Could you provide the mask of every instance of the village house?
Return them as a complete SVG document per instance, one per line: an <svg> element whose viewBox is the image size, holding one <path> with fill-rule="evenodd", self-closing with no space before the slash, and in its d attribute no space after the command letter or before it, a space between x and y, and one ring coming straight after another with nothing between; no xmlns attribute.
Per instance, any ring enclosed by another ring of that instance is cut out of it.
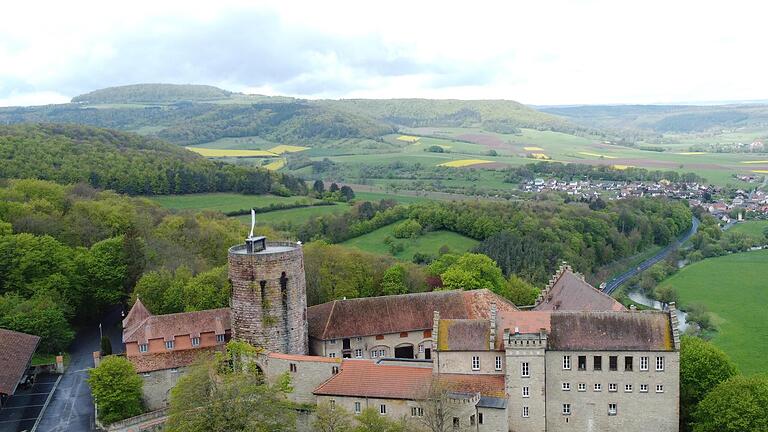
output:
<svg viewBox="0 0 768 432"><path fill-rule="evenodd" d="M14 394L19 386L24 384L29 377L28 372L32 358L40 341L40 337L5 329L0 329L0 408L5 405L8 398Z"/></svg>

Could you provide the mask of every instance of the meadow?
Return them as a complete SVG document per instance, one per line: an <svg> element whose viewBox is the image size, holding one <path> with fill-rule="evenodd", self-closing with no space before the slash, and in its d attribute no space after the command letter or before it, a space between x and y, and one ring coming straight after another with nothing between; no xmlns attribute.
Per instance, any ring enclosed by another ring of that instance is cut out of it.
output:
<svg viewBox="0 0 768 432"><path fill-rule="evenodd" d="M278 210L262 213L256 215L257 224L277 225L289 223L295 226L306 223L311 217L332 214L341 213L350 209L349 205L342 203L329 206L319 206L296 208L292 209ZM251 219L251 215L243 215L236 218L246 224L250 224Z"/></svg>
<svg viewBox="0 0 768 432"><path fill-rule="evenodd" d="M309 203L316 201L304 196L298 196L284 197L272 195L248 195L233 193L207 193L203 194L172 195L156 196L147 197L166 208L184 210L212 210L224 212L228 212L251 208L263 208L268 207L272 204L295 204L304 202Z"/></svg>
<svg viewBox="0 0 768 432"><path fill-rule="evenodd" d="M768 227L768 221L746 221L744 222L738 223L729 229L730 232L737 232L746 234L750 237L755 238L761 240L766 240L765 231Z"/></svg>
<svg viewBox="0 0 768 432"><path fill-rule="evenodd" d="M415 253L419 252L425 254L438 255L439 248L447 245L452 252L465 252L479 243L475 240L450 231L434 231L425 233L413 239L394 239L393 230L400 222L385 226L365 235L348 240L343 245L378 254L387 255L392 255L401 260L411 261ZM389 247L383 240L387 237L391 237L395 242L403 245L405 249L395 254L391 254Z"/></svg>
<svg viewBox="0 0 768 432"><path fill-rule="evenodd" d="M768 285L766 285L765 270L768 266L768 250L757 251L734 254L704 260L687 266L671 277L662 282L660 286L671 286L678 292L682 309L693 303L703 303L712 314L718 329L713 342L727 353L736 363L742 372L749 374L768 371L765 360L768 353Z"/></svg>

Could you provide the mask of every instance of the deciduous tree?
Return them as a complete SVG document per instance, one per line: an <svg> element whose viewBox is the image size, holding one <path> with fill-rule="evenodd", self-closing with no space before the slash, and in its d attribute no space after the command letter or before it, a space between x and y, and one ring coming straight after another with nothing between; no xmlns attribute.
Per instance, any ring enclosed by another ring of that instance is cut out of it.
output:
<svg viewBox="0 0 768 432"><path fill-rule="evenodd" d="M112 356L103 357L100 365L96 368L90 370L88 380L94 399L98 406L99 419L107 425L119 420L137 415L142 412L142 390L143 380L137 374L131 362L124 357Z"/></svg>

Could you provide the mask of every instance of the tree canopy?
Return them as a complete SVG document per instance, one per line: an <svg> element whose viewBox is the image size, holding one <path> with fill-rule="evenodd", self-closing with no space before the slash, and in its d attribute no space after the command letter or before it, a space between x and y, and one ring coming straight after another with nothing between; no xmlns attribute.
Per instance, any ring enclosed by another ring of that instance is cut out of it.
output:
<svg viewBox="0 0 768 432"><path fill-rule="evenodd" d="M707 394L699 404L694 417L693 432L762 432L768 430L768 379L767 375L745 376L736 375L719 384Z"/></svg>
<svg viewBox="0 0 768 432"><path fill-rule="evenodd" d="M141 414L143 410L142 399L142 392L143 380L136 372L131 362L124 357L116 356L107 356L102 359L99 366L90 370L88 381L95 401L98 405L99 419L107 425L123 419Z"/></svg>

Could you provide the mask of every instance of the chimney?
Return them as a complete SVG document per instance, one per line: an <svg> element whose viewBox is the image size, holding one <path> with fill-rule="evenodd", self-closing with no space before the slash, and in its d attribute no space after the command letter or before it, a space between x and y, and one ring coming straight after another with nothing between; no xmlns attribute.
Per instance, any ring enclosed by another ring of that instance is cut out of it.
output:
<svg viewBox="0 0 768 432"><path fill-rule="evenodd" d="M494 349L496 334L496 327L497 307L496 303L491 303L489 316L490 324L489 348L490 350Z"/></svg>
<svg viewBox="0 0 768 432"><path fill-rule="evenodd" d="M433 351L438 351L439 324L440 316L439 311L433 311L433 322L432 335Z"/></svg>

